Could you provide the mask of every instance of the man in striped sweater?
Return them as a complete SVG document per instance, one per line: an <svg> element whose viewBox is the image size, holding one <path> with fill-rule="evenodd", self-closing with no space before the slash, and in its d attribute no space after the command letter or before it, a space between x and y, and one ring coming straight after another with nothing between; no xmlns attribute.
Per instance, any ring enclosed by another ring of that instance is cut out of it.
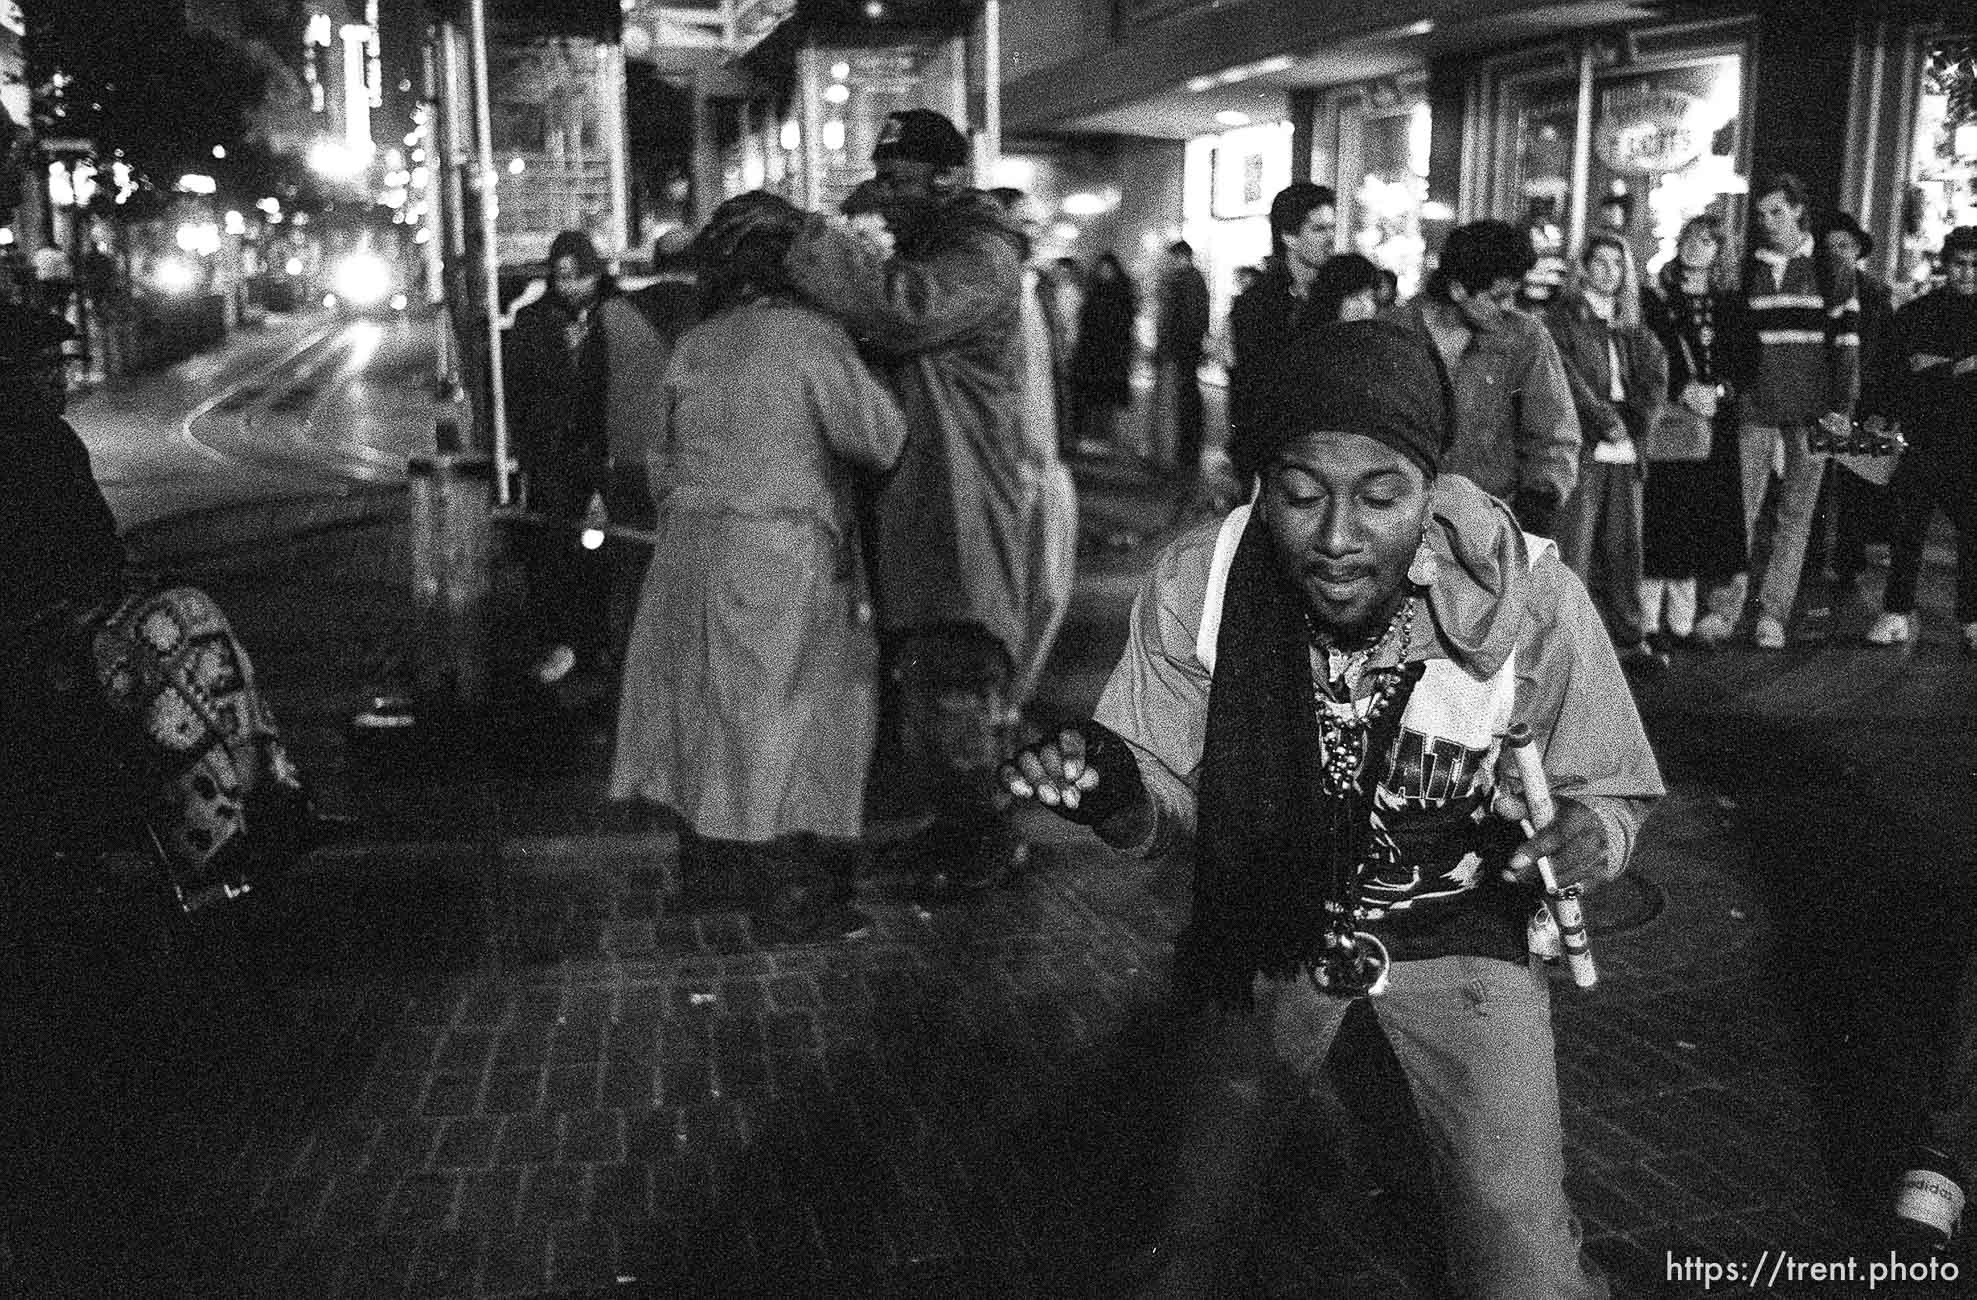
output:
<svg viewBox="0 0 1977 1300"><path fill-rule="evenodd" d="M1782 650L1818 500L1825 460L1810 449L1808 436L1820 425L1844 433L1858 390L1859 356L1858 307L1848 267L1822 274L1815 242L1806 226L1806 190L1796 175L1781 173L1754 189L1759 241L1745 265L1743 284L1755 346L1754 378L1742 401L1740 444L1747 538L1755 550L1758 525L1767 496L1775 497L1767 561L1760 576L1752 640L1759 649ZM1738 575L1729 607L1741 610L1749 576Z"/></svg>

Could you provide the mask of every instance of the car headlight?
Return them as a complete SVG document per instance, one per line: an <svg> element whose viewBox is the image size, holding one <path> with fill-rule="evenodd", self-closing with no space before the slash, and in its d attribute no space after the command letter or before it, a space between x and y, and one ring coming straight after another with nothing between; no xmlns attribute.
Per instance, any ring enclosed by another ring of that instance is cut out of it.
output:
<svg viewBox="0 0 1977 1300"><path fill-rule="evenodd" d="M154 284L163 292L174 295L188 293L197 286L200 274L198 265L184 257L173 256L158 260L153 271Z"/></svg>
<svg viewBox="0 0 1977 1300"><path fill-rule="evenodd" d="M334 281L335 290L346 301L359 306L371 306L384 300L392 288L392 271L385 259L369 252L356 252L344 256L337 265Z"/></svg>

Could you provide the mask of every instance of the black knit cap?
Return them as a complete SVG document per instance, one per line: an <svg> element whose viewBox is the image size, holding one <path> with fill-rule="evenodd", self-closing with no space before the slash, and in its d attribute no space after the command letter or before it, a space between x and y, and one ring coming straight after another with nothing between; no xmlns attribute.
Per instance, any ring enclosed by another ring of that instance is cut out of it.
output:
<svg viewBox="0 0 1977 1300"><path fill-rule="evenodd" d="M1455 436L1454 392L1445 364L1429 340L1417 332L1384 320L1332 322L1295 335L1266 366L1259 387L1259 463L1268 465L1291 439L1308 433L1341 432L1363 435L1390 447L1434 477Z"/></svg>
<svg viewBox="0 0 1977 1300"><path fill-rule="evenodd" d="M605 264L588 233L577 230L566 230L556 235L550 246L547 261L552 267L561 257L569 256L575 259L579 273L586 275L601 273L605 268Z"/></svg>
<svg viewBox="0 0 1977 1300"><path fill-rule="evenodd" d="M926 109L911 109L890 113L883 126L873 154L874 161L894 159L924 163L939 168L960 167L970 160L968 142L951 120L939 112Z"/></svg>
<svg viewBox="0 0 1977 1300"><path fill-rule="evenodd" d="M77 335L76 330L65 320L49 312L14 303L0 303L0 373L19 373L45 363L46 356Z"/></svg>

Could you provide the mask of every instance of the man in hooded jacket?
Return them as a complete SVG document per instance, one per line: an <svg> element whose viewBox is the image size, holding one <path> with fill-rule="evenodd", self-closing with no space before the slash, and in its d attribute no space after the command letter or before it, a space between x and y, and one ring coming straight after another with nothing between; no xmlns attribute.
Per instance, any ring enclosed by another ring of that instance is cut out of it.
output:
<svg viewBox="0 0 1977 1300"><path fill-rule="evenodd" d="M1506 505L1440 465L1454 439L1456 399L1431 342L1388 321L1324 325L1295 340L1267 381L1272 419L1258 442L1265 482L1256 502L1178 538L1156 561L1133 611L1127 648L1090 719L1021 752L1002 774L1012 795L1039 800L1126 852L1155 855L1195 831L1193 911L1175 961L1193 1052L1170 1201L1140 1295L1204 1295L1226 1271L1228 1242L1256 1218L1252 1200L1268 1143L1271 1087L1320 1071L1352 999L1367 997L1410 1082L1442 1176L1452 1269L1466 1295L1516 1300L1607 1295L1567 1201L1547 976L1526 948L1539 857L1550 860L1560 888L1595 886L1620 874L1662 783L1611 645L1585 589L1548 542L1522 531ZM1515 724L1528 726L1558 804L1555 820L1528 836L1504 737Z"/></svg>
<svg viewBox="0 0 1977 1300"><path fill-rule="evenodd" d="M798 292L842 320L896 396L909 430L906 449L873 509L875 597L886 650L887 718L873 785L883 812L934 814L929 846L940 848L958 883L979 884L999 878L1022 853L997 805L994 770L1006 753L1012 654L1024 641L1031 603L1029 478L1023 467L1022 237L998 201L965 185L968 143L947 117L919 108L889 115L874 152L876 176L863 186L893 237L890 251L833 216L811 215L787 256L787 268Z"/></svg>
<svg viewBox="0 0 1977 1300"><path fill-rule="evenodd" d="M596 308L618 292L605 263L587 234L571 229L558 234L550 244L548 292L519 310L505 343L504 372L511 421L531 511L542 518L523 551L538 644L533 673L544 685L555 685L586 659L593 667L608 647L608 585L603 567L590 561L579 545L579 528L594 496L609 492L605 334Z"/></svg>

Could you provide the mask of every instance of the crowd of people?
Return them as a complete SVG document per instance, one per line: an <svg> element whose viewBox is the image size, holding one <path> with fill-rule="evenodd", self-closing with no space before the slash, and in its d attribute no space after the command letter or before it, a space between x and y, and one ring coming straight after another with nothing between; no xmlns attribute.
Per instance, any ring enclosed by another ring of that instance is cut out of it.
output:
<svg viewBox="0 0 1977 1300"><path fill-rule="evenodd" d="M1545 902L1618 876L1662 784L1626 684L1689 648L1787 646L1809 553L1846 581L1885 540L1893 569L1870 642L1910 641L1921 543L1935 509L1968 535L1977 463L1957 424L1977 377L1977 229L1958 229L1942 248L1943 285L1900 307L1863 267L1872 242L1845 214L1819 215L1790 174L1752 186L1753 246L1739 264L1717 218L1689 219L1651 281L1621 224L1591 233L1571 266L1541 265L1527 229L1486 219L1452 229L1419 296L1397 302L1393 275L1338 245L1334 191L1297 181L1270 206L1271 251L1227 317L1229 508L1179 534L1152 564L1098 712L1019 749L1020 722L1067 603L1076 524L1064 454L1116 447L1132 393L1140 294L1115 254L1082 268L1032 262L1036 224L1024 194L968 187L966 141L945 117L916 109L888 118L868 180L835 212L806 213L765 192L728 200L686 250L696 281L624 311L587 240L558 239L548 295L517 319L518 435L535 511L568 520L594 496L633 498L656 539L624 644L572 630L570 609L604 599L573 576L558 533L530 552L547 682L589 655L617 656L623 671L610 795L669 807L680 821L683 905L744 905L785 936L857 933L854 885L874 817L905 828L909 860L939 866L934 892L998 882L1024 859L1009 800L1041 802L1131 853L1195 844L1194 907L1176 957L1192 1064L1170 1208L1134 1284L1145 1294L1198 1294L1241 1232L1275 1113L1268 1063L1318 1069L1351 999L1370 994L1447 1179L1452 1264L1478 1295L1603 1295L1566 1196L1545 979L1528 946ZM1211 298L1190 246L1176 240L1163 258L1152 350L1172 407L1177 469L1191 478L1212 443L1199 387ZM1529 729L1558 814L1550 822L1502 743L1514 723ZM1977 654L1977 566L1961 568L1957 607L1964 649Z"/></svg>
<svg viewBox="0 0 1977 1300"><path fill-rule="evenodd" d="M1862 265L1871 243L1844 213L1815 221L1800 181L1780 174L1752 187L1757 246L1733 272L1725 230L1707 215L1687 221L1655 284L1643 287L1633 245L1615 230L1589 235L1572 273L1531 289L1538 262L1526 231L1489 220L1454 228L1422 295L1384 310L1366 266L1334 253L1337 200L1323 185L1293 183L1271 207L1274 253L1230 313L1229 455L1248 502L1179 536L1156 559L1135 606L1128 646L1091 719L1069 722L1004 765L1004 784L1128 852L1152 855L1193 838L1193 909L1175 956L1189 1066L1165 1216L1129 1276L1133 1295L1211 1294L1246 1235L1281 1098L1271 1087L1322 1067L1351 998L1369 996L1439 1168L1453 1273L1468 1295L1604 1296L1566 1196L1549 1020L1526 929L1534 862L1548 863L1547 899L1614 878L1662 784L1622 676L1665 667L1670 645L1718 646L1741 630L1759 651L1784 649L1823 495L1836 515L1827 559L1843 581L1857 575L1877 528L1894 543L1885 608L1866 636L1882 645L1910 640L1921 537L1938 508L1967 536L1972 445L1955 412L1977 375L1977 228L1955 230L1941 251L1943 285L1897 310ZM1893 1210L1902 1244L1939 1248L1955 1233L1973 1158L1972 1009L1965 1005ZM1516 723L1529 730L1560 816L1532 822L1531 786L1501 745ZM1965 653L1977 652L1967 564L1959 566L1957 614ZM1901 441L1909 438L1887 493L1872 490Z"/></svg>
<svg viewBox="0 0 1977 1300"><path fill-rule="evenodd" d="M1965 375L1954 372L1959 309L1968 295L1955 268L1977 231L1954 231L1941 252L1942 285L1895 310L1888 287L1864 268L1873 240L1848 213L1815 213L1798 178L1784 173L1758 183L1752 250L1739 266L1720 220L1703 214L1682 226L1673 255L1649 278L1620 225L1593 230L1573 267L1547 267L1534 251L1528 229L1485 220L1452 229L1421 295L1406 303L1383 302L1376 268L1357 254L1335 254L1336 197L1324 186L1299 181L1280 192L1270 214L1274 253L1230 309L1229 460L1240 483L1252 484L1259 469L1250 446L1261 365L1315 324L1380 312L1434 339L1452 375L1461 416L1449 466L1510 503L1524 529L1553 539L1590 589L1629 672L1657 672L1676 648L1713 649L1740 635L1763 651L1788 644L1804 572L1855 584L1874 545L1888 548L1887 608L1865 632L1874 645L1911 641L1914 574L1932 512L1939 509L1962 529L1971 497L1945 417ZM1960 598L1957 614L1964 650L1977 654L1976 606Z"/></svg>

